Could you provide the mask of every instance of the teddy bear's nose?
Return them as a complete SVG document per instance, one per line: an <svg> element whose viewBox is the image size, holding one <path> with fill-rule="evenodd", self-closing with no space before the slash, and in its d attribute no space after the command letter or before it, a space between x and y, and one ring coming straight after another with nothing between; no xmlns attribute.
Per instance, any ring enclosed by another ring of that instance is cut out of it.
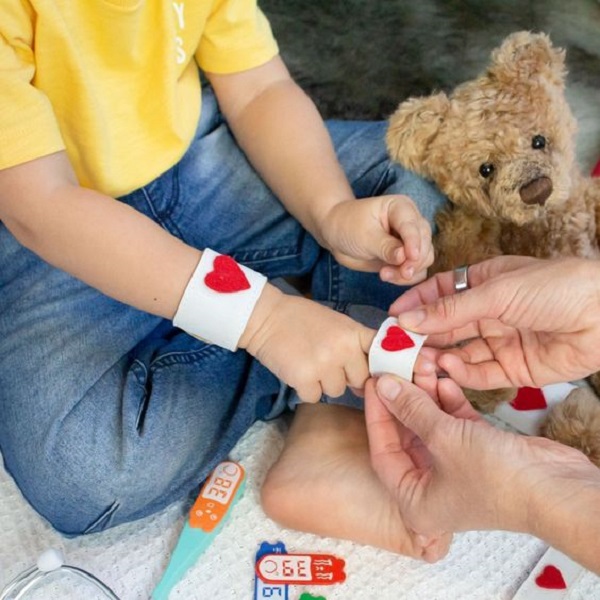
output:
<svg viewBox="0 0 600 600"><path fill-rule="evenodd" d="M537 204L543 206L548 198L551 194L553 189L551 179L547 177L539 177L524 185L519 189L520 196L523 202L528 205Z"/></svg>

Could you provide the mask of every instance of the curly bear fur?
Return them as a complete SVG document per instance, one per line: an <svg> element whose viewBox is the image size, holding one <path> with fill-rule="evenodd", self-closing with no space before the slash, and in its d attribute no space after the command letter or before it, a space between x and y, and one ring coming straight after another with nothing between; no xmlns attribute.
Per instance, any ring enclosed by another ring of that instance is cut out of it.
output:
<svg viewBox="0 0 600 600"><path fill-rule="evenodd" d="M576 123L565 98L565 53L553 47L547 35L522 31L511 35L492 53L491 62L483 74L458 86L451 94L439 93L402 102L390 119L387 140L390 156L406 167L435 182L450 200L450 205L437 216L437 232L434 239L436 259L431 272L451 269L502 254L526 255L544 258L569 255L593 259L599 259L600 180L582 175L575 158ZM550 414L543 431L548 436L581 449L600 466L600 404L589 389L578 390ZM500 402L514 397L515 390L471 391L467 395L480 409L491 410Z"/></svg>

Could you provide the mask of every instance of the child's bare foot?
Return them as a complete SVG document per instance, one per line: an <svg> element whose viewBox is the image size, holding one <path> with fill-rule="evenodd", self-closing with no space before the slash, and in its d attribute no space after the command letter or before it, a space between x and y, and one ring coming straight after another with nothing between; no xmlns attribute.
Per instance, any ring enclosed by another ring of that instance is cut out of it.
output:
<svg viewBox="0 0 600 600"><path fill-rule="evenodd" d="M430 540L420 539L405 528L396 505L371 468L364 416L361 411L345 407L322 404L303 404L298 407L281 455L268 474L261 492L263 508L268 516L283 526L324 536L351 540L432 562L440 559L447 553L451 536Z"/></svg>

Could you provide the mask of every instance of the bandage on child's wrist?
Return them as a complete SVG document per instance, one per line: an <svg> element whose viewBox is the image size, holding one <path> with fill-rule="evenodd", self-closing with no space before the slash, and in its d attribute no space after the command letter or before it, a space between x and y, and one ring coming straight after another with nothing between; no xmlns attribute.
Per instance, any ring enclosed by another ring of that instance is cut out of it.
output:
<svg viewBox="0 0 600 600"><path fill-rule="evenodd" d="M200 260L185 290L172 323L200 340L215 344L232 351L236 350L239 342L267 280L265 276L249 268L239 264L229 256L220 254L208 248L203 252Z"/></svg>

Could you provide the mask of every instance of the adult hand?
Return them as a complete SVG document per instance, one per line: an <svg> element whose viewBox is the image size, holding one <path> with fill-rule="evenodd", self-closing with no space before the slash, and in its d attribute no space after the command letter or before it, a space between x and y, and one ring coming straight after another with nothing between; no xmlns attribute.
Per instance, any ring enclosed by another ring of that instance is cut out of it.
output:
<svg viewBox="0 0 600 600"><path fill-rule="evenodd" d="M532 533L571 552L579 543L569 528L570 510L576 510L577 499L593 487L596 494L586 508L597 506L600 474L597 468L579 451L544 438L520 436L496 429L480 418L466 400L459 388L449 379L440 379L438 392L441 408L424 391L408 382L385 374L376 381L368 380L365 392L366 419L373 467L386 487L394 496L407 526L425 535L436 536L448 532L476 529L501 529ZM556 525L556 518L564 523L563 532ZM596 552L590 547L590 554L597 563Z"/></svg>
<svg viewBox="0 0 600 600"><path fill-rule="evenodd" d="M428 344L439 348L463 342L460 347L441 351L425 350L422 356L433 361L461 386L477 389L530 386L540 387L549 383L572 380L586 376L600 369L600 346L596 343L600 336L600 262L575 258L551 260L504 256L470 266L468 273L471 290L455 294L452 272L441 273L408 291L391 306L390 314L398 316L400 325L410 330L429 335Z"/></svg>
<svg viewBox="0 0 600 600"><path fill-rule="evenodd" d="M430 226L411 199L401 195L389 195L358 200L350 200L334 205L321 224L321 237L324 245L331 251L338 262L349 268L362 271L379 272L382 280L403 285L412 284L423 280L426 275L426 269L433 263L433 251Z"/></svg>
<svg viewBox="0 0 600 600"><path fill-rule="evenodd" d="M274 374L296 390L301 400L308 402L318 402L323 393L332 397L341 396L348 386L360 392L369 376L367 356L375 331L342 314L303 297L286 295L267 284L240 341L240 347L244 348Z"/></svg>

